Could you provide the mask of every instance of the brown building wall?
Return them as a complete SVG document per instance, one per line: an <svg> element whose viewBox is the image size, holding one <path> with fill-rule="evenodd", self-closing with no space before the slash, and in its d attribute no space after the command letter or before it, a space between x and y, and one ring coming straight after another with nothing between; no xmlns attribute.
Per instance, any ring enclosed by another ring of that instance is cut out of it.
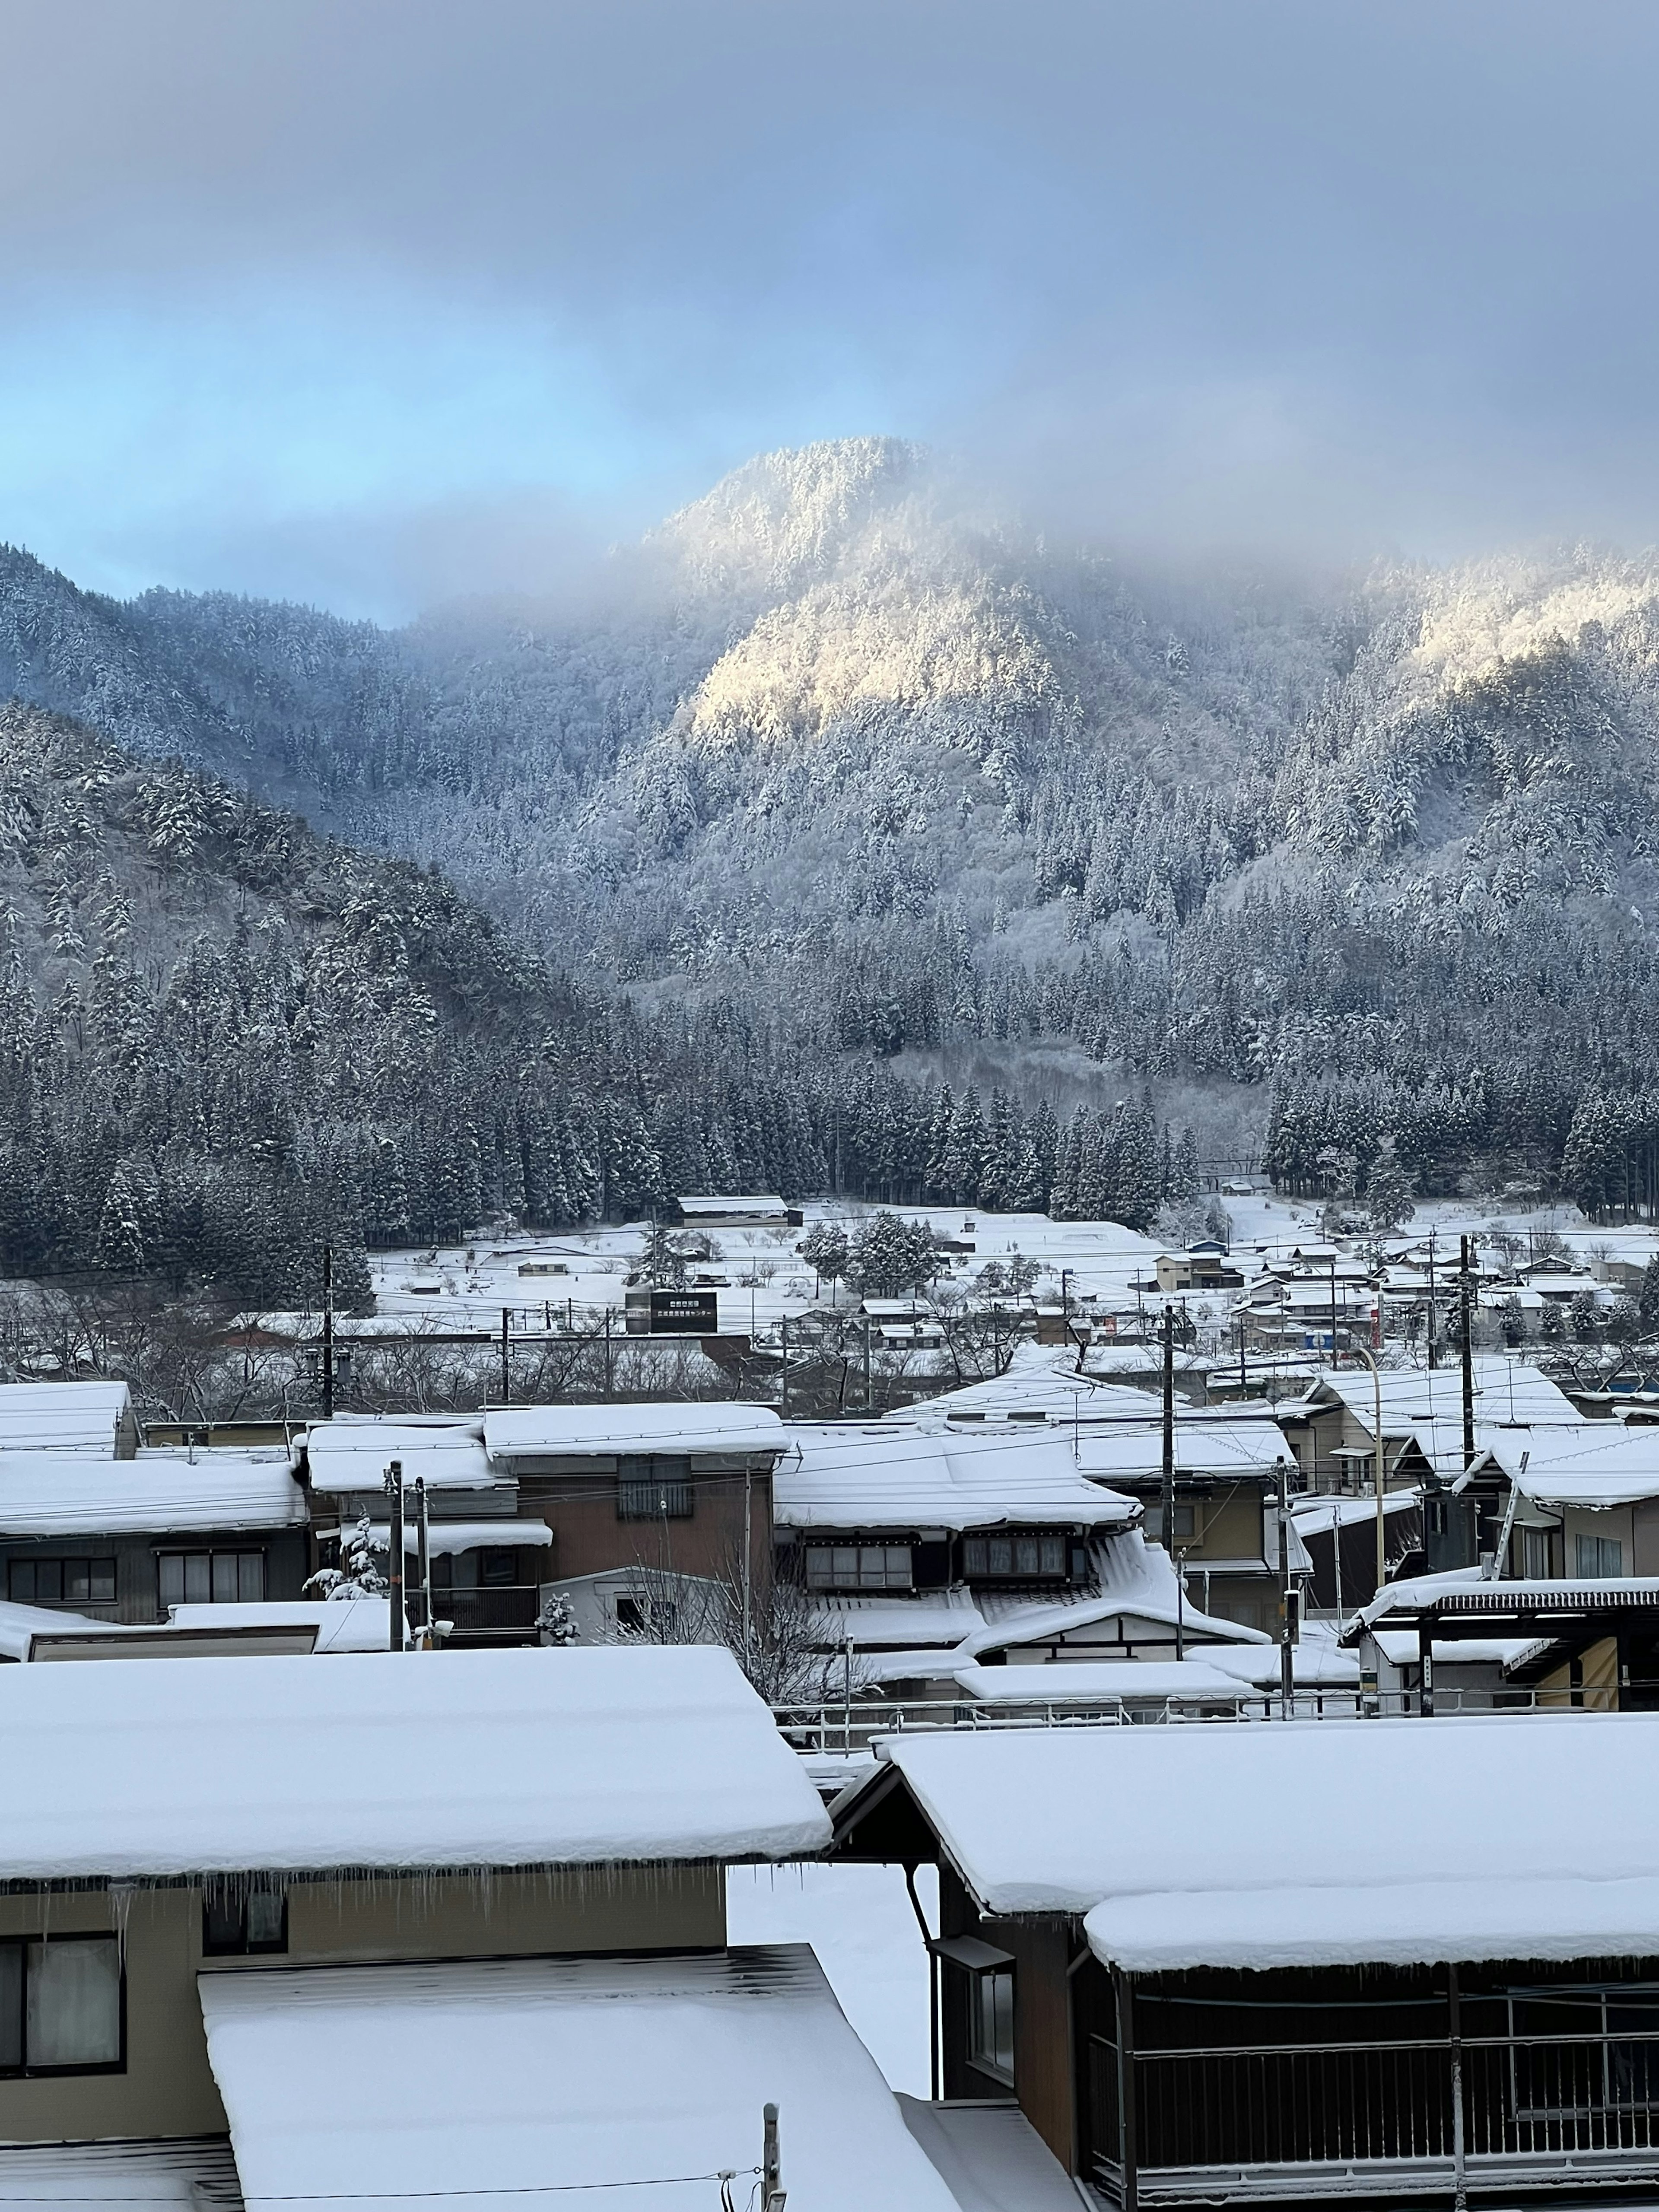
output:
<svg viewBox="0 0 1659 2212"><path fill-rule="evenodd" d="M1021 1920L982 1918L951 1869L940 1864L941 1935L976 1936L1014 1959L1014 2095L1025 2116L1068 2172L1077 2167L1075 2093L1068 1966L1077 1948L1069 1922L1056 1916ZM945 2099L994 2098L1008 2094L1005 2087L969 2063L969 1977L963 1969L945 1962L941 1966L942 2087Z"/></svg>
<svg viewBox="0 0 1659 2212"><path fill-rule="evenodd" d="M689 1480L692 1509L690 1516L653 1520L620 1517L617 1480L614 1470L594 1474L590 1462L583 1472L564 1474L521 1474L518 1506L521 1516L545 1521L554 1532L552 1552L539 1554L544 1580L560 1580L640 1566L699 1577L715 1577L732 1571L742 1559L746 1488L751 1572L758 1581L769 1571L772 1544L771 1474L729 1468L693 1471Z"/></svg>
<svg viewBox="0 0 1659 2212"><path fill-rule="evenodd" d="M724 1880L718 1866L503 1873L487 1884L465 1876L294 1884L289 1892L289 1962L557 1954L719 1948L725 1941ZM185 2136L224 2131L227 2122L210 2066L196 1981L198 1970L240 1972L274 1963L270 1954L250 1959L203 1959L200 1888L133 1889L125 1916L126 2062L122 2072L0 2080L0 2142ZM118 1925L107 1892L84 1894L0 1897L0 1935L100 1933Z"/></svg>

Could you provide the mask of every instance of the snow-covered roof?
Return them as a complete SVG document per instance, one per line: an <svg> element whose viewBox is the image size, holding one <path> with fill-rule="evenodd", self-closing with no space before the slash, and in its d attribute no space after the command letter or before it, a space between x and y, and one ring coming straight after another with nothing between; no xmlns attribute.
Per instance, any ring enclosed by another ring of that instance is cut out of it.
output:
<svg viewBox="0 0 1659 2212"><path fill-rule="evenodd" d="M1139 1701L1188 1698L1237 1701L1249 1693L1247 1686L1233 1676L1199 1660L1173 1662L1066 1662L1052 1664L986 1667L969 1662L953 1668L954 1680L975 1703L991 1705L1043 1703L1112 1705L1127 1699Z"/></svg>
<svg viewBox="0 0 1659 2212"><path fill-rule="evenodd" d="M318 1632L313 1655L387 1650L390 1614L387 1597L331 1600L181 1603L168 1607L170 1626L182 1632L315 1626Z"/></svg>
<svg viewBox="0 0 1659 2212"><path fill-rule="evenodd" d="M878 1744L878 1757L899 1771L975 1896L992 1913L1080 1912L1095 1954L1133 1971L1659 1954L1659 1715L1576 1715L1323 1722L1319 1724L900 1734ZM1294 1852L1286 1858L1285 1808L1294 1808Z"/></svg>
<svg viewBox="0 0 1659 2212"><path fill-rule="evenodd" d="M220 2206L227 2212L242 2212L243 2201L229 2145L221 2138L198 2138L188 2141L146 2141L0 2145L0 2205L62 2206L64 2212L81 2212L90 2205L131 2204L134 2212L157 2212L157 2208L177 2207L179 2212L205 2212Z"/></svg>
<svg viewBox="0 0 1659 2212"><path fill-rule="evenodd" d="M125 1382L95 1381L0 1384L0 1451L48 1450L113 1457L118 1428L131 1415L131 1394Z"/></svg>
<svg viewBox="0 0 1659 2212"><path fill-rule="evenodd" d="M1292 1504L1291 1519L1297 1534L1304 1538L1328 1534L1339 1525L1345 1530L1355 1525L1375 1524L1378 1506L1374 1495L1352 1497L1317 1496ZM1416 1510L1421 1505L1420 1492L1413 1488L1385 1492L1382 1503L1384 1516Z"/></svg>
<svg viewBox="0 0 1659 2212"><path fill-rule="evenodd" d="M429 1489L489 1489L499 1480L489 1466L480 1422L423 1423L342 1419L313 1426L307 1433L306 1448L310 1481L314 1491L332 1493L380 1492L390 1462L400 1461L406 1487L421 1479Z"/></svg>
<svg viewBox="0 0 1659 2212"><path fill-rule="evenodd" d="M1629 1428L1603 1420L1581 1420L1554 1426L1482 1431L1480 1442L1523 1496L1539 1504L1597 1508L1624 1505L1659 1496L1659 1431L1644 1425Z"/></svg>
<svg viewBox="0 0 1659 2212"><path fill-rule="evenodd" d="M1237 1419L1179 1417L1175 1425L1175 1457L1177 1474L1188 1477L1256 1478L1270 1474L1279 1459L1293 1467L1296 1455L1277 1424L1257 1414ZM1162 1425L1153 1422L1144 1427L1109 1427L1079 1432L1077 1447L1078 1461L1086 1475L1108 1481L1144 1480L1162 1472Z"/></svg>
<svg viewBox="0 0 1659 2212"><path fill-rule="evenodd" d="M1061 1602L1039 1601L999 1609L994 1619L964 1639L959 1653L966 1660L988 1650L1017 1648L1048 1642L1098 1623L1121 1618L1141 1620L1173 1629L1179 1620L1185 1632L1198 1638L1265 1645L1269 1640L1261 1632L1206 1615L1188 1600L1178 1596L1175 1571L1161 1546L1147 1542L1137 1528L1097 1547L1097 1595Z"/></svg>
<svg viewBox="0 0 1659 2212"><path fill-rule="evenodd" d="M39 1634L75 1632L97 1633L111 1625L58 1607L46 1607L0 1600L0 1658L23 1662L29 1658L32 1639Z"/></svg>
<svg viewBox="0 0 1659 2212"><path fill-rule="evenodd" d="M817 1600L814 1629L817 1638L832 1647L851 1639L858 1649L939 1646L951 1649L984 1623L980 1610L966 1589L932 1591L924 1596L823 1595Z"/></svg>
<svg viewBox="0 0 1659 2212"><path fill-rule="evenodd" d="M205 1658L161 1668L137 1660L15 1669L0 1703L0 1769L35 1778L36 1787L13 1794L0 1833L0 1880L162 1876L216 1870L287 1871L795 1856L814 1853L826 1833L817 1796L729 1653L709 1646L455 1652L431 1663L390 1652L331 1669L299 1657Z"/></svg>
<svg viewBox="0 0 1659 2212"><path fill-rule="evenodd" d="M1070 1443L1040 1434L1000 1432L994 1435L920 1432L887 1426L791 1423L787 1429L789 1449L773 1474L775 1523L799 1529L933 1527L957 1530L1011 1525L1063 1524L1108 1528L1126 1526L1140 1512L1138 1504L1085 1478L1077 1469Z"/></svg>
<svg viewBox="0 0 1659 2212"><path fill-rule="evenodd" d="M792 2212L959 2212L956 2199L911 2136L874 2062L849 2026L805 1944L645 1958L537 1959L202 1972L198 1981L210 2063L224 2101L239 2173L249 2203L397 2197L409 2212L496 2212L507 2199L555 2189L590 2192L614 2212L662 2212L665 2203L716 2203L718 2175L737 2172L737 2202L747 2203L762 2148L763 2106L778 2104L783 2177ZM318 2081L342 2085L343 2094L317 2097Z"/></svg>
<svg viewBox="0 0 1659 2212"><path fill-rule="evenodd" d="M1491 1616L1495 1632L1522 1613L1540 1613L1561 1619L1586 1611L1659 1611L1659 1577L1617 1577L1606 1578L1538 1580L1487 1578L1477 1566L1416 1577L1386 1585L1343 1629L1344 1638L1352 1642L1363 1630L1398 1614L1415 1614L1443 1602L1464 1619L1474 1614Z"/></svg>
<svg viewBox="0 0 1659 2212"><path fill-rule="evenodd" d="M1475 1419L1479 1425L1578 1423L1581 1418L1573 1404L1550 1378L1528 1362L1488 1356L1473 1361ZM1380 1376L1384 1433L1388 1437L1411 1431L1425 1421L1455 1424L1461 1435L1462 1391L1461 1367L1383 1370ZM1369 1435L1376 1419L1376 1390L1370 1370L1340 1369L1322 1372L1311 1396L1339 1399Z"/></svg>
<svg viewBox="0 0 1659 2212"><path fill-rule="evenodd" d="M924 1426L977 1414L994 1419L1014 1412L1045 1412L1053 1420L1088 1422L1105 1419L1158 1418L1159 1401L1154 1393L1105 1380L1097 1374L1078 1374L1076 1347L1017 1345L1008 1370L1000 1376L971 1383L884 1415L886 1424Z"/></svg>
<svg viewBox="0 0 1659 2212"><path fill-rule="evenodd" d="M656 1452L720 1455L778 1451L783 1445L782 1423L770 1407L744 1403L612 1403L528 1407L489 1410L484 1418L485 1444L492 1461L526 1455L607 1455Z"/></svg>
<svg viewBox="0 0 1659 2212"><path fill-rule="evenodd" d="M1018 2106L1011 2103L933 2103L897 2092L896 2100L906 2124L952 2190L960 2212L1079 2212L1079 2194L1063 2168Z"/></svg>
<svg viewBox="0 0 1659 2212"><path fill-rule="evenodd" d="M265 1529L303 1525L308 1517L305 1495L291 1473L286 1451L215 1449L190 1456L185 1450L150 1451L124 1460L46 1451L0 1452L0 1534L13 1536L70 1537L133 1533Z"/></svg>
<svg viewBox="0 0 1659 2212"><path fill-rule="evenodd" d="M503 1517L474 1522L432 1521L428 1522L428 1553L433 1557L455 1554L476 1548L524 1547L549 1547L554 1541L552 1528L543 1520ZM372 1547L380 1553L389 1552L391 1534L389 1523L371 1524L369 1534ZM411 1555L418 1552L418 1528L406 1518L404 1529L404 1551Z"/></svg>
<svg viewBox="0 0 1659 2212"><path fill-rule="evenodd" d="M769 1220L781 1219L787 1209L781 1197L775 1194L704 1194L678 1196L675 1202L688 1220L712 1213Z"/></svg>

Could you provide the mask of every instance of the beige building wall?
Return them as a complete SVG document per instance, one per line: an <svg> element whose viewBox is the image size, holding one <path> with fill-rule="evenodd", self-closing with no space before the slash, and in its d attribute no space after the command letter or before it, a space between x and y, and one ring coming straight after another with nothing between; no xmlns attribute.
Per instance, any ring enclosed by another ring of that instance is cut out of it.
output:
<svg viewBox="0 0 1659 2212"><path fill-rule="evenodd" d="M716 1864L503 1873L487 1881L465 1875L389 1876L377 1881L298 1881L289 1887L289 1963L360 1961L714 1948L726 1942L723 1872ZM0 2142L188 2136L224 2132L228 2124L210 2069L197 1987L198 1971L236 1972L272 1966L274 1957L203 1958L203 1899L198 1886L171 1888L0 1897L0 1936L95 1934L125 1926L126 2063L123 2071L0 2080Z"/></svg>

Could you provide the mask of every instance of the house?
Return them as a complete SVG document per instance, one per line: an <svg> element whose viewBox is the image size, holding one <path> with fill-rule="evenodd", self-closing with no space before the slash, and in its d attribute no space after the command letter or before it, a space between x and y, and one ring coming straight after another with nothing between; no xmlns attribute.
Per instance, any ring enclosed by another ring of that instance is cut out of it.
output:
<svg viewBox="0 0 1659 2212"><path fill-rule="evenodd" d="M0 1452L0 1595L9 1603L45 1609L67 1608L95 1620L133 1625L164 1623L171 1606L187 1602L300 1598L309 1566L307 1501L282 1449L191 1452L173 1449L118 1458L87 1451L9 1450Z"/></svg>
<svg viewBox="0 0 1659 2212"><path fill-rule="evenodd" d="M957 1664L969 1661L1010 1667L1130 1661L1163 1665L1183 1659L1189 1647L1203 1647L1206 1659L1214 1656L1211 1647L1267 1647L1270 1639L1259 1629L1206 1613L1190 1596L1161 1547L1147 1543L1139 1528L1129 1528L1094 1547L1092 1585L1047 1596L976 1594L986 1625L965 1637L956 1654Z"/></svg>
<svg viewBox="0 0 1659 2212"><path fill-rule="evenodd" d="M1199 1243L1180 1255L1161 1254L1155 1263L1156 1288L1165 1294L1189 1291L1206 1291L1243 1287L1246 1278L1240 1269L1230 1262L1226 1247L1217 1243Z"/></svg>
<svg viewBox="0 0 1659 2212"><path fill-rule="evenodd" d="M1341 1642L1360 1654L1362 1668L1376 1673L1379 1692L1392 1708L1419 1714L1529 1705L1604 1712L1659 1711L1659 1578L1500 1580L1472 1568L1403 1580L1381 1591L1342 1631Z"/></svg>
<svg viewBox="0 0 1659 2212"><path fill-rule="evenodd" d="M1188 1587L1200 1608L1253 1630L1270 1627L1277 1620L1279 1594L1277 1528L1280 1466L1291 1466L1294 1454L1281 1428L1264 1413L1219 1418L1182 1412L1174 1425L1176 1487L1172 1547L1183 1559ZM1147 1536L1164 1541L1161 1420L1108 1421L1077 1434L1077 1461L1083 1474L1141 1502ZM1293 1564L1300 1572L1308 1565L1292 1535Z"/></svg>
<svg viewBox="0 0 1659 2212"><path fill-rule="evenodd" d="M1033 1593L1092 1586L1096 1539L1131 1525L1139 1513L1135 1503L1082 1477L1066 1443L1040 1435L986 1436L909 1431L890 1425L790 1423L773 1484L777 1571L787 1580L824 1596L918 1600L964 1586L973 1593Z"/></svg>
<svg viewBox="0 0 1659 2212"><path fill-rule="evenodd" d="M1369 1601L1385 1581L1423 1554L1422 1497L1419 1489L1386 1491L1380 1503L1374 1497L1322 1495L1300 1498L1292 1510L1293 1526L1310 1564L1308 1600L1309 1608L1340 1618ZM1380 1511L1382 1522L1383 1571L1380 1583L1377 1570L1376 1527Z"/></svg>
<svg viewBox="0 0 1659 2212"><path fill-rule="evenodd" d="M543 1556L541 1596L556 1592L569 1604L584 1634L595 1635L636 1624L642 1574L696 1578L722 1583L763 1580L770 1571L772 1469L786 1445L782 1424L769 1407L722 1402L491 1407L483 1419L483 1443L494 1474L514 1484L524 1512L536 1514L551 1534L550 1551Z"/></svg>
<svg viewBox="0 0 1659 2212"><path fill-rule="evenodd" d="M804 1216L799 1207L792 1207L777 1195L682 1195L673 1200L671 1211L678 1224L695 1230L782 1228L804 1226Z"/></svg>
<svg viewBox="0 0 1659 2212"><path fill-rule="evenodd" d="M100 1457L131 1458L139 1448L140 1432L127 1384L120 1382L92 1381L0 1384L0 1453L36 1450Z"/></svg>
<svg viewBox="0 0 1659 2212"><path fill-rule="evenodd" d="M1455 1364L1434 1369L1384 1369L1376 1378L1369 1369L1332 1369L1322 1374L1299 1403L1277 1405L1274 1413L1293 1449L1306 1487L1322 1492L1356 1492L1374 1487L1377 1399L1381 1398L1385 1484L1420 1484L1431 1475L1448 1481L1467 1471L1463 1447L1462 1368ZM1477 1448L1490 1431L1577 1424L1581 1417L1554 1382L1525 1360L1476 1356L1472 1364Z"/></svg>
<svg viewBox="0 0 1659 2212"><path fill-rule="evenodd" d="M655 2202L669 2179L694 2172L713 2203L719 2177L761 2165L763 2106L779 2105L783 2174L792 2206L950 2212L954 2203L802 1948L727 1949L724 1866L817 1854L830 1833L816 1795L728 1654L711 1649L469 1653L438 1668L390 1653L336 1668L293 1660L17 1668L0 1710L0 1759L40 1785L13 1796L0 1841L0 2197L120 2195L189 2204L366 2194L419 2200L605 2189L607 2203Z"/></svg>
<svg viewBox="0 0 1659 2212"><path fill-rule="evenodd" d="M1271 1272L1258 1279L1234 1313L1249 1343L1263 1348L1333 1349L1341 1350L1355 1340L1369 1342L1376 1324L1378 1293L1363 1279L1330 1280L1324 1276L1284 1279Z"/></svg>
<svg viewBox="0 0 1659 2212"><path fill-rule="evenodd" d="M312 1426L298 1447L297 1460L312 1493L319 1557L324 1565L337 1565L343 1534L367 1519L375 1553L388 1554L391 1540L386 1471L394 1462L401 1468L404 1487L405 1571L412 1625L422 1626L415 1561L418 1557L418 1499L426 1500L434 1618L447 1623L447 1640L456 1647L533 1642L553 1535L546 1520L522 1510L515 1478L493 1466L485 1447L482 1419L386 1419L349 1416Z"/></svg>
<svg viewBox="0 0 1659 2212"><path fill-rule="evenodd" d="M929 1945L935 1978L936 2075L945 2100L1013 2099L1065 2169L1113 2207L1430 2201L1591 2203L1611 2187L1650 2191L1659 2180L1653 2084L1659 2017L1659 1716L1347 1721L1241 1726L1036 1728L899 1734L879 1743L877 1765L835 1805L836 1857L939 1868L939 1923Z"/></svg>

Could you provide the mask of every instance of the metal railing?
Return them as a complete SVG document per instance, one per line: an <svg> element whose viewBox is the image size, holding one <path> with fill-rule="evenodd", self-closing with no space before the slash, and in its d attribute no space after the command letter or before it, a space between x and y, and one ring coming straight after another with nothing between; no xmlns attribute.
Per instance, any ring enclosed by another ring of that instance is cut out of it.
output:
<svg viewBox="0 0 1659 2212"><path fill-rule="evenodd" d="M773 1705L777 1727L797 1749L810 1754L836 1754L867 1749L876 1736L925 1730L1275 1722L1411 1716L1419 1712L1418 1692L1407 1691L1365 1692L1340 1688L1297 1690L1285 1716L1278 1690L1253 1691L1236 1702L1200 1693L1143 1698L1128 1692L1121 1701L1087 1703L1059 1691L1013 1702L980 1703L968 1698L866 1698ZM1540 1710L1539 1692L1531 1687L1476 1690L1435 1688L1435 1712L1528 1713Z"/></svg>
<svg viewBox="0 0 1659 2212"><path fill-rule="evenodd" d="M539 1587L532 1585L434 1589L431 1596L434 1620L449 1622L454 1632L460 1634L527 1630L534 1628L540 1604Z"/></svg>
<svg viewBox="0 0 1659 2212"><path fill-rule="evenodd" d="M1286 2197L1523 2185L1553 2179L1636 2182L1659 2175L1659 2030L1622 2033L1453 2038L1297 2047L1243 2047L1139 2051L1134 2055L1136 2197L1145 2204L1212 2197ZM1095 2179L1114 2200L1122 2202L1117 2051L1104 2038L1091 2037L1086 2059Z"/></svg>

